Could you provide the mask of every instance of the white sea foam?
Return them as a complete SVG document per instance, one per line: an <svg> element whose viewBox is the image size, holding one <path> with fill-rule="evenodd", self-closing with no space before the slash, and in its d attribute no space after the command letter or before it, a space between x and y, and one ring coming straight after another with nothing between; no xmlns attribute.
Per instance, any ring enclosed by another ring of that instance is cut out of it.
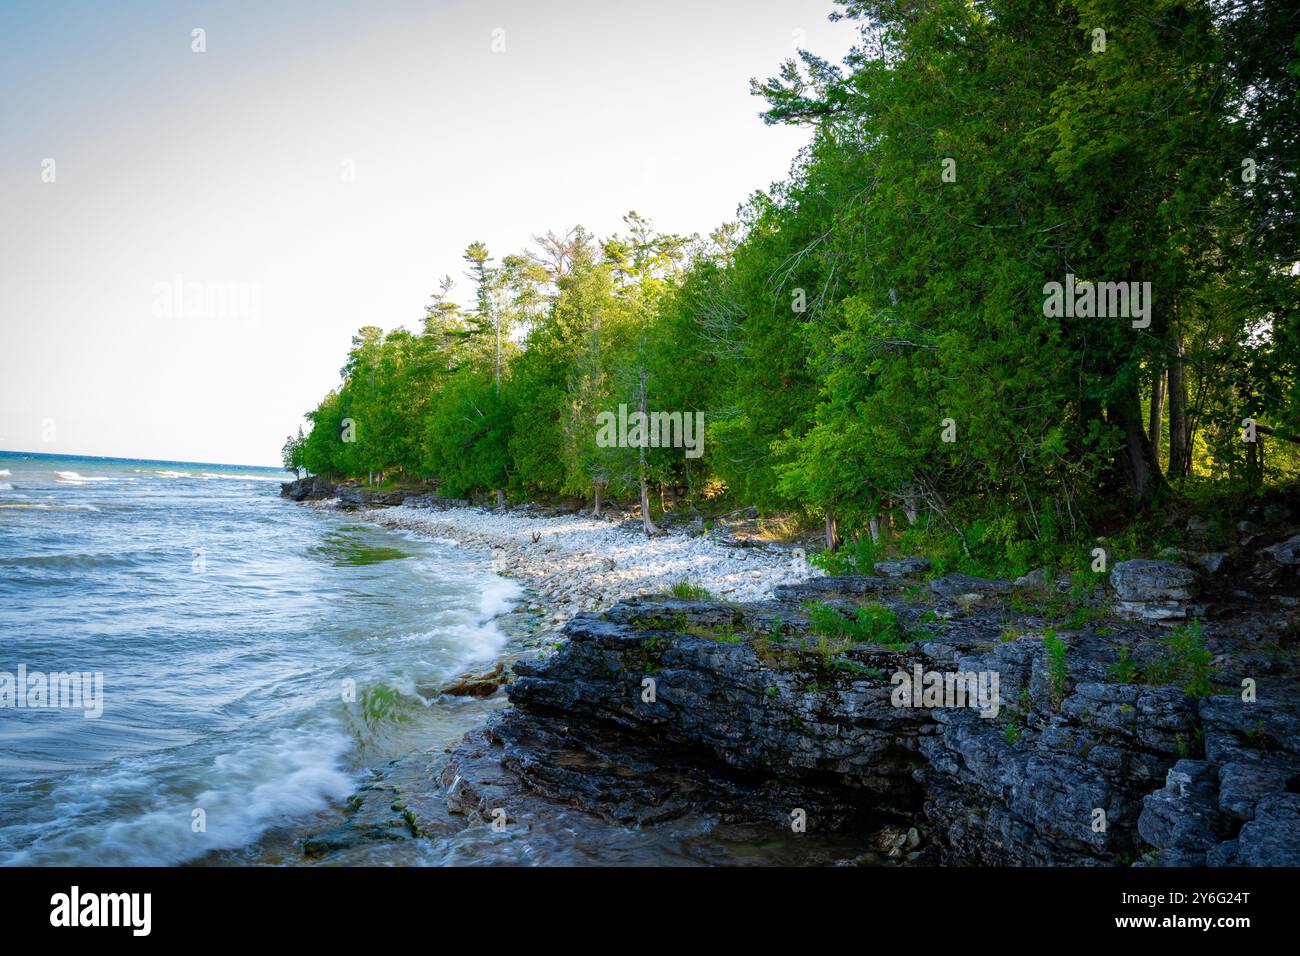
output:
<svg viewBox="0 0 1300 956"><path fill-rule="evenodd" d="M99 508L93 505L81 503L68 503L52 504L40 502L32 503L0 503L0 508L47 510L64 511L76 511L81 510L99 512ZM15 495L14 498L27 498L23 495Z"/></svg>
<svg viewBox="0 0 1300 956"><path fill-rule="evenodd" d="M59 483L72 484L81 484L95 482L112 481L114 478L103 476L83 476L74 471L59 471L55 473L58 477Z"/></svg>
<svg viewBox="0 0 1300 956"><path fill-rule="evenodd" d="M215 850L238 848L252 842L272 826L319 811L350 794L355 784L342 767L352 742L336 724L328 723L301 730L284 730L259 741L239 743L235 751L216 755L207 766L178 767L166 778L165 789L151 798L141 791L140 770L136 765L71 775L49 795L64 822L31 824L34 845L7 855L0 853L0 864L84 865L88 858L99 864L132 865L174 865ZM105 803L135 804L148 799L154 806L102 826L78 826L79 815L94 815ZM205 830L194 831L189 806L204 810Z"/></svg>
<svg viewBox="0 0 1300 956"><path fill-rule="evenodd" d="M9 469L0 469L0 477L8 477L12 474Z"/></svg>
<svg viewBox="0 0 1300 956"><path fill-rule="evenodd" d="M481 594L480 611L483 620L490 620L511 610L522 597L523 589L517 582L507 578L494 576L486 580Z"/></svg>
<svg viewBox="0 0 1300 956"><path fill-rule="evenodd" d="M12 491L13 487L10 483L6 482L0 482L0 491Z"/></svg>

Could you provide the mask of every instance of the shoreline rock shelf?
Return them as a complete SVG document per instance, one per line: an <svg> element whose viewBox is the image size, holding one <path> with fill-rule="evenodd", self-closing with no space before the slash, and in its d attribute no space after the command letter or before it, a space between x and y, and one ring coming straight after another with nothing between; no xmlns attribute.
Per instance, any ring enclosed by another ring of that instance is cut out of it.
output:
<svg viewBox="0 0 1300 956"><path fill-rule="evenodd" d="M721 551L701 537L678 535L648 541L589 518L540 519L466 509L438 512L398 506L365 515L382 523L498 549L504 572L531 579L541 600L560 603L549 624L563 629L554 654L514 663L509 703L446 755L404 757L367 790L402 810L407 826L354 827L347 832L426 840L506 822L540 844L576 833L671 833L691 820L744 829L759 846L782 845L781 861L887 864L1096 865L1300 865L1300 707L1296 607L1269 598L1295 593L1294 569L1271 554L1233 555L1244 576L1219 581L1208 568L1169 561L1119 562L1084 625L1064 626L1025 600L1046 589L950 574L917 588L921 563L889 563L874 577L814 577L775 549L724 549L735 565L679 547L678 541ZM997 674L1000 711L992 719L971 706L896 706L894 673ZM853 635L855 616L866 606L895 620L904 642ZM732 595L706 601L643 596L683 578ZM1253 559L1283 567L1264 578L1269 592L1242 592ZM846 630L827 639L827 608L841 614ZM307 841L314 854L328 859L334 836ZM791 856L791 847L820 847L809 857ZM407 792L394 802L387 777Z"/></svg>
<svg viewBox="0 0 1300 956"><path fill-rule="evenodd" d="M949 619L944 631L906 651L848 650L853 667L827 670L817 649L793 650L802 629L800 598L827 593L824 585L786 588L782 599L739 607L708 602L632 601L571 621L561 651L543 662L517 664L518 680L508 689L512 705L454 752L440 774L445 786L458 786L457 809L475 819L529 812L529 800L565 801L589 813L644 825L678 813L707 813L781 829L801 807L811 827L867 834L885 822L920 829L927 847L917 861L957 864L1031 865L1204 864L1300 865L1299 714L1292 682L1271 682L1255 704L1226 693L1193 700L1178 685L1115 683L1108 674L1122 646L1161 644L1161 629L1137 624L1117 634L1069 633L1069 686L1058 690L1041 634L1001 641L1002 615L986 610ZM918 665L930 672L999 672L1004 715L991 721L970 708L902 708L891 706L891 673ZM472 799L472 777L486 763L499 773L490 798ZM693 781L726 780L703 791L662 786L666 768ZM777 615L795 630L780 644L764 637ZM645 700L646 678L654 680L654 701ZM634 741L627 763L614 755Z"/></svg>

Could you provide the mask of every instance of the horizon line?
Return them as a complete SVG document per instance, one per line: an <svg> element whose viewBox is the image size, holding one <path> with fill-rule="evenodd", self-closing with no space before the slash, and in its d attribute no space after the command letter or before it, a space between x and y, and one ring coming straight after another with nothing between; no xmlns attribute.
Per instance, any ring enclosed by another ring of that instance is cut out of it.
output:
<svg viewBox="0 0 1300 956"><path fill-rule="evenodd" d="M0 455L25 455L43 458L76 458L90 460L138 462L165 464L192 465L252 469L288 472L282 466L242 464L227 462L197 461L175 459L149 458L142 458L123 456L77 454L73 453L55 453L18 450L0 449Z"/></svg>

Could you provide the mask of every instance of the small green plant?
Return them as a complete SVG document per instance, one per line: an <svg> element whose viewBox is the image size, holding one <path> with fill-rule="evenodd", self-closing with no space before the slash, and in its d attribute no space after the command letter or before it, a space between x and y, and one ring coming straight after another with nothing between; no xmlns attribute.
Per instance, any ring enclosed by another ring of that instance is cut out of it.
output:
<svg viewBox="0 0 1300 956"><path fill-rule="evenodd" d="M1128 644L1120 648L1117 659L1108 667L1108 674L1113 682L1123 684L1132 684L1136 675L1136 667L1131 657L1131 648Z"/></svg>
<svg viewBox="0 0 1300 956"><path fill-rule="evenodd" d="M847 617L834 608L822 602L808 602L804 606L809 618L810 627L813 633L825 638L871 644L890 649L904 649L909 640L898 620L897 613L877 604L871 604L858 608L853 618Z"/></svg>
<svg viewBox="0 0 1300 956"><path fill-rule="evenodd" d="M1008 626L1001 633L999 639L1001 643L1007 643L1015 640L1022 636L1024 632L1021 628L1014 626Z"/></svg>
<svg viewBox="0 0 1300 956"><path fill-rule="evenodd" d="M1253 747L1262 748L1262 746L1268 739L1266 731L1266 722L1262 719L1258 719L1249 729L1245 731L1245 736L1247 740Z"/></svg>
<svg viewBox="0 0 1300 956"><path fill-rule="evenodd" d="M641 643L641 670L647 674L659 674L659 658L663 656L663 649L667 642L663 637L647 637Z"/></svg>
<svg viewBox="0 0 1300 956"><path fill-rule="evenodd" d="M1004 732L1005 738L1008 744L1013 745L1017 743L1022 737L1022 731L1018 723L1014 721L1010 721L1005 725Z"/></svg>
<svg viewBox="0 0 1300 956"><path fill-rule="evenodd" d="M1048 629L1044 634L1043 642L1047 657L1047 665L1054 708L1059 706L1064 697L1066 682L1068 678L1068 667L1066 661L1066 646L1053 629Z"/></svg>
<svg viewBox="0 0 1300 956"><path fill-rule="evenodd" d="M695 626L688 626L684 629L693 636L703 637L727 643L738 643L744 640L743 634L736 631L733 623L729 622L719 628L713 629Z"/></svg>
<svg viewBox="0 0 1300 956"><path fill-rule="evenodd" d="M775 614L770 624L770 631L771 639L781 643L784 639L783 630L784 632L784 623L780 614Z"/></svg>
<svg viewBox="0 0 1300 956"><path fill-rule="evenodd" d="M1213 656L1206 644L1199 619L1193 618L1189 625L1175 627L1169 636L1162 639L1167 648L1167 653L1151 671L1152 682L1181 682L1185 693L1194 699L1212 694Z"/></svg>
<svg viewBox="0 0 1300 956"><path fill-rule="evenodd" d="M841 655L833 659L832 666L837 669L847 671L864 676L875 678L884 677L884 672L881 668L867 666Z"/></svg>
<svg viewBox="0 0 1300 956"><path fill-rule="evenodd" d="M673 597L685 599L710 599L713 595L705 588L686 581L680 581L671 585L667 592Z"/></svg>

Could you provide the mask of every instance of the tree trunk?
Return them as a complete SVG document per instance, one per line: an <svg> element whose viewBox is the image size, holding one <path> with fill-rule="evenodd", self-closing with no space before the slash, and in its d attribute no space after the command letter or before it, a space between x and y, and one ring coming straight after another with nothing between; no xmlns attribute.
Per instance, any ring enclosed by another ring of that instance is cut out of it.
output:
<svg viewBox="0 0 1300 956"><path fill-rule="evenodd" d="M593 481L593 494L594 502L592 515L598 519L601 517L601 487L602 483L598 480Z"/></svg>
<svg viewBox="0 0 1300 956"><path fill-rule="evenodd" d="M1135 390L1110 407L1110 419L1124 432L1124 443L1119 453L1118 465L1133 493L1134 498L1140 501L1151 499L1167 489L1158 463L1153 460L1150 446L1140 415L1140 404Z"/></svg>
<svg viewBox="0 0 1300 956"><path fill-rule="evenodd" d="M1182 334L1175 332L1174 346L1175 354L1169 363L1167 388L1169 416L1169 465L1167 473L1172 478L1182 478L1189 475L1191 466L1190 429L1187 413L1187 387L1184 363L1182 359Z"/></svg>
<svg viewBox="0 0 1300 956"><path fill-rule="evenodd" d="M825 517L825 538L827 551L836 551L840 545L840 540L837 527L837 521L833 511L827 509Z"/></svg>
<svg viewBox="0 0 1300 956"><path fill-rule="evenodd" d="M880 544L880 521L878 517L873 515L869 517L869 531L871 540L874 546Z"/></svg>
<svg viewBox="0 0 1300 956"><path fill-rule="evenodd" d="M1163 368L1157 368L1153 377L1152 386L1148 432L1148 441L1151 447L1152 458L1158 464L1161 459L1161 454L1166 373Z"/></svg>
<svg viewBox="0 0 1300 956"><path fill-rule="evenodd" d="M639 469L640 501L643 519L643 525L647 536L657 535L663 533L650 518L646 454L648 438L643 429L639 450ZM647 376L646 370L643 366L640 371L640 391L638 408L642 415L642 423L646 421L648 402L646 382Z"/></svg>
<svg viewBox="0 0 1300 956"><path fill-rule="evenodd" d="M497 509L504 509L506 506L506 497L503 489L496 489Z"/></svg>
<svg viewBox="0 0 1300 956"><path fill-rule="evenodd" d="M640 482L640 503L643 519L643 526L647 536L659 535L661 531L651 518L649 507L649 496L648 483L644 475L644 464L643 473Z"/></svg>
<svg viewBox="0 0 1300 956"><path fill-rule="evenodd" d="M919 515L915 496L911 493L911 489L906 490L903 499L903 510L909 525L913 525L917 522Z"/></svg>

